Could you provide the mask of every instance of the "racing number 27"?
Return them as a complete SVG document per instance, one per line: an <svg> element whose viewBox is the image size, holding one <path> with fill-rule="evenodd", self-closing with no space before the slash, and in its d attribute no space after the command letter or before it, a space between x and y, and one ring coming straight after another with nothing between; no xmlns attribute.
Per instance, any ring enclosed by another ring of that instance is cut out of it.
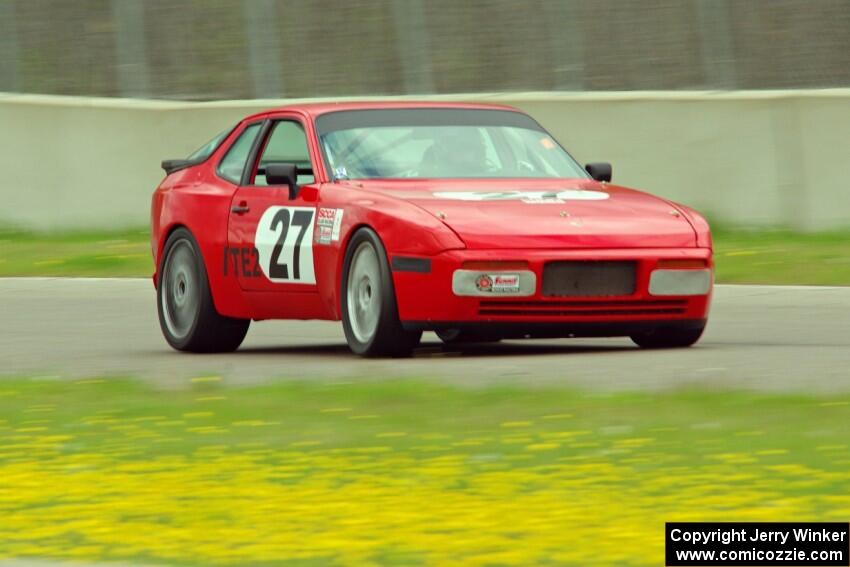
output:
<svg viewBox="0 0 850 567"><path fill-rule="evenodd" d="M270 228L272 232L277 232L279 225L281 228L279 236L273 248L269 268L269 276L273 279L289 279L289 266L284 262L280 262L280 257L290 226L300 228L294 244L292 266L292 280L301 280L300 259L300 250L305 234L312 223L313 211L307 210L295 210L292 214L288 208L282 208L277 211L272 219Z"/></svg>

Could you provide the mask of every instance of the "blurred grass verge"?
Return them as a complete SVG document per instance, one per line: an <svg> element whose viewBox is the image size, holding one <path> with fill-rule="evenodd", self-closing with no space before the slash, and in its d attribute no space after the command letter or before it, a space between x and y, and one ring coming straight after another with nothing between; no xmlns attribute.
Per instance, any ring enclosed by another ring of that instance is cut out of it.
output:
<svg viewBox="0 0 850 567"><path fill-rule="evenodd" d="M721 227L714 228L713 235L715 252L716 280L720 283L752 283L792 285L850 285L850 230L813 233L802 233L779 229L746 230Z"/></svg>
<svg viewBox="0 0 850 567"><path fill-rule="evenodd" d="M217 376L177 382L171 391L159 391L128 379L54 380L3 379L0 391L0 556L199 565L364 565L368 564L535 565L657 565L662 563L664 521L845 521L850 510L850 456L846 425L850 419L850 399L729 392L695 392L592 394L559 389L497 388L467 390L416 381L356 382L329 384L283 383L248 388L227 388Z"/></svg>
<svg viewBox="0 0 850 567"><path fill-rule="evenodd" d="M148 229L144 228L115 231L95 231L49 232L41 233L0 227L0 276L76 276L99 277L148 277L153 273L152 258Z"/></svg>
<svg viewBox="0 0 850 567"><path fill-rule="evenodd" d="M779 229L747 230L716 226L714 233L717 283L749 283L803 285L850 285L850 230L807 234ZM148 231L140 228L109 232L38 233L0 229L0 276L86 276L109 277L149 277L153 271Z"/></svg>

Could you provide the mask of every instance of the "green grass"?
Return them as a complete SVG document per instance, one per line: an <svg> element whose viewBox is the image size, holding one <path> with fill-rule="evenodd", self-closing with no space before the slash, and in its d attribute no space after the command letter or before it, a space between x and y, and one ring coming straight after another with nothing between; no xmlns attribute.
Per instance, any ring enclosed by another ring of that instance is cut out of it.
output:
<svg viewBox="0 0 850 567"><path fill-rule="evenodd" d="M850 285L850 231L805 234L784 230L743 230L722 227L714 231L716 274L718 283L751 283L817 285ZM60 276L147 277L153 272L148 232L144 228L112 232L35 233L22 231L0 230L0 276Z"/></svg>
<svg viewBox="0 0 850 567"><path fill-rule="evenodd" d="M850 231L842 231L804 234L783 230L761 230L755 231L733 230L722 228L714 231L716 278L719 283L752 283L812 285L850 285Z"/></svg>
<svg viewBox="0 0 850 567"><path fill-rule="evenodd" d="M409 448L417 433L440 433L452 440L521 430L533 423L532 436L538 440L568 424L593 439L650 436L666 447L693 457L704 453L703 445L731 452L750 452L763 446L791 449L804 463L823 465L829 461L812 444L847 443L850 430L850 397L826 398L734 392L687 391L663 394L620 393L592 394L563 389L503 387L469 390L417 381L341 382L332 384L284 383L258 387L226 388L217 375L176 382L176 390L161 391L131 379L95 379L66 381L49 379L0 380L0 416L6 433L37 418L52 433L66 433L91 416L110 416L122 422L145 421L146 416L157 415L163 420L181 420L181 425L232 428L226 431L184 436L169 445L141 438L127 448L126 457L148 458L173 451L184 453L215 443L237 448L259 443L281 449L301 441L315 441L324 448L348 448L374 444L376 435L388 431L406 431L407 436L380 441L397 449ZM101 452L124 437L106 423L81 428L85 442L76 449ZM274 423L273 428L230 427L241 420ZM210 415L187 416L187 413L210 410ZM496 450L498 446L483 444L481 451ZM759 429L758 437L738 436ZM447 444L440 451L454 451Z"/></svg>
<svg viewBox="0 0 850 567"><path fill-rule="evenodd" d="M86 276L109 277L145 277L154 273L148 229L130 229L118 231L86 231L51 233L38 233L0 228L0 276Z"/></svg>
<svg viewBox="0 0 850 567"><path fill-rule="evenodd" d="M98 561L115 560L192 565L353 565L376 564L531 565L658 565L662 558L664 521L845 521L850 509L849 401L847 396L827 398L718 392L588 394L559 389L500 388L465 390L431 383L398 381L326 384L280 384L248 388L225 388L216 377L174 383L175 391L158 391L131 380L5 380L0 386L0 557L36 556Z"/></svg>

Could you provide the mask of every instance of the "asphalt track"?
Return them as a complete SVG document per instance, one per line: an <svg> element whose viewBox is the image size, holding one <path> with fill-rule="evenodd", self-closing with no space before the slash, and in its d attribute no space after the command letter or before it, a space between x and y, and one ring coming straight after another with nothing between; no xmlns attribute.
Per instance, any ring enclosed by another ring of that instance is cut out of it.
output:
<svg viewBox="0 0 850 567"><path fill-rule="evenodd" d="M148 279L0 278L0 375L53 377L138 376L165 387L184 388L191 377L217 375L230 385L289 379L338 381L413 377L475 387L490 384L567 385L600 390L658 390L684 387L737 388L765 391L814 392L850 392L850 288L745 286L716 286L709 326L701 342L694 348L658 351L640 351L627 339L519 341L461 349L445 349L433 334L427 334L413 359L363 360L348 353L339 323L278 321L254 323L243 346L236 353L221 355L196 355L173 352L162 339L157 322L153 287Z"/></svg>

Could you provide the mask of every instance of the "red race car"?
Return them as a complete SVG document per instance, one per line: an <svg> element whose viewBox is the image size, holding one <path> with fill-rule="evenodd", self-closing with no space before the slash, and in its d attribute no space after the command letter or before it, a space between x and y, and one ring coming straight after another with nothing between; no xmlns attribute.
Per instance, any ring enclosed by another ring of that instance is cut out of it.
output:
<svg viewBox="0 0 850 567"><path fill-rule="evenodd" d="M532 118L509 106L450 103L357 103L293 105L249 116L187 158L162 162L167 175L152 198L152 237L159 318L166 341L179 351L233 351L242 343L252 319L341 319L350 349L361 356L410 354L425 331L434 331L446 343L530 337L628 336L641 347L683 347L696 343L705 327L713 281L712 247L708 223L692 209L654 196L611 184L611 165L598 162L582 167Z"/></svg>

